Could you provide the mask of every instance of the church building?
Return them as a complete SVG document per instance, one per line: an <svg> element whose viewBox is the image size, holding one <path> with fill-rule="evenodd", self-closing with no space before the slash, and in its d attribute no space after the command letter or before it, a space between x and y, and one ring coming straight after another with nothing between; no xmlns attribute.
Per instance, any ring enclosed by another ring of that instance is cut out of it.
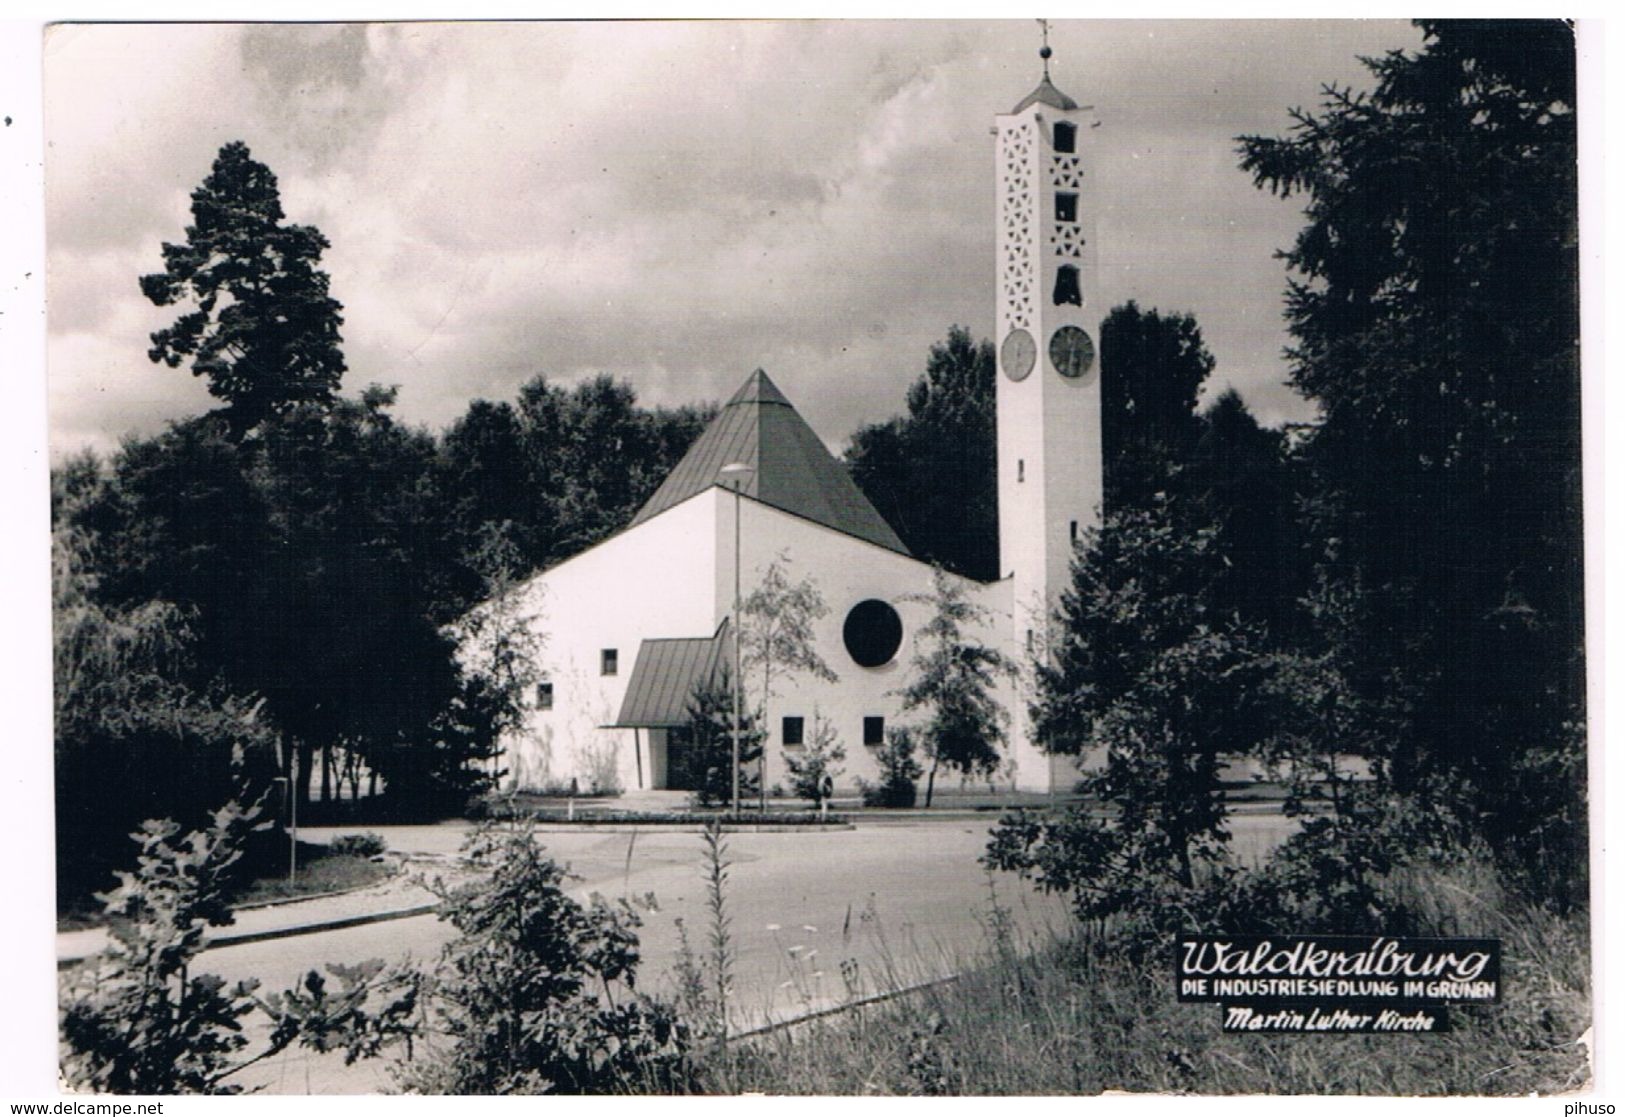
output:
<svg viewBox="0 0 1625 1117"><path fill-rule="evenodd" d="M907 684L917 635L930 616L931 566L912 555L767 373L752 372L643 508L619 533L520 586L519 607L537 626L545 642L527 725L510 739L503 760L511 787L569 785L655 789L682 786L687 706L695 689L732 663L735 592L747 598L771 565L816 589L829 612L814 624L814 649L838 678L776 677L765 714L764 787L789 784L784 758L810 741L816 717L832 725L847 754L837 790L880 779L876 755L889 727L908 723L898 692ZM1102 495L1099 374L1095 345L1100 317L1093 238L1092 108L1079 105L1051 84L1046 45L1043 80L1011 112L995 116L997 404L1000 579L987 583L955 578L989 620L973 638L1023 664L1042 648L1044 623L1067 583L1073 543L1096 520ZM1077 777L1069 760L1048 758L1029 730L1023 677L1003 683L998 698L1010 716L1002 786L1034 791L1066 790ZM746 664L744 701L761 706L761 683Z"/></svg>

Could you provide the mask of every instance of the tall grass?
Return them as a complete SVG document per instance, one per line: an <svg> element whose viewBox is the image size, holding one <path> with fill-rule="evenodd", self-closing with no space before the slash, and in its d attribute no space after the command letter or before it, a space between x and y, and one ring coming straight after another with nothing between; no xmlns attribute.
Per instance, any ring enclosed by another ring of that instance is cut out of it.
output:
<svg viewBox="0 0 1625 1117"><path fill-rule="evenodd" d="M1436 1035L1270 1035L1221 1033L1218 1006L1178 1004L1169 961L1131 964L1098 940L1020 941L994 899L989 947L982 957L965 960L958 979L738 1041L700 1060L692 1086L701 1092L848 1095L986 1095L1095 1094L1106 1090L1206 1094L1342 1094L1415 1095L1556 1093L1581 1087L1591 1073L1581 1035L1590 1025L1588 945L1584 914L1560 916L1508 896L1486 863L1469 863L1444 869L1408 869L1388 883L1423 913L1423 934L1497 936L1503 940L1503 1004L1451 1009L1453 1032ZM897 965L893 976L901 981L910 967Z"/></svg>

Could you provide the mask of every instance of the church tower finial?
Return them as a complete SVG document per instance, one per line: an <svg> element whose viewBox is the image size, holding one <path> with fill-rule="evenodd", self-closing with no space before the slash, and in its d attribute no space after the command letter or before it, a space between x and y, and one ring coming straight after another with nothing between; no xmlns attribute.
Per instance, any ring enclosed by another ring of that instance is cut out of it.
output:
<svg viewBox="0 0 1625 1117"><path fill-rule="evenodd" d="M1041 30L1042 43L1039 53L1043 66L1043 77L1047 82L1050 78L1049 67L1049 60L1054 54L1048 42L1048 22L1044 19L1037 20Z"/></svg>

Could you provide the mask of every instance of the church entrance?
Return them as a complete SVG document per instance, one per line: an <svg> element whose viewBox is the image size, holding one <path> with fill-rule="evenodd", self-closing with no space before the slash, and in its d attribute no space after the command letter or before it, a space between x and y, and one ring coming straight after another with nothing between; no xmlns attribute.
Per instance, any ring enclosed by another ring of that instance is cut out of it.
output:
<svg viewBox="0 0 1625 1117"><path fill-rule="evenodd" d="M666 788L672 790L695 791L700 788L704 774L700 752L694 745L692 730L686 726L674 726L666 729Z"/></svg>

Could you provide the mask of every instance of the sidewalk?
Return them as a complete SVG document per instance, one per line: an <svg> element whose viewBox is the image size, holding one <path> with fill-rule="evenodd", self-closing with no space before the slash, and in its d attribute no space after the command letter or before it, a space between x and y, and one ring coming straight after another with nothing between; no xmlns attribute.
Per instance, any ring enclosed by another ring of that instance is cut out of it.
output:
<svg viewBox="0 0 1625 1117"><path fill-rule="evenodd" d="M237 910L234 924L210 929L205 938L205 949L414 916L434 911L438 903L432 893L415 882L411 867L384 882L342 894L314 897ZM104 950L110 938L104 927L56 934L57 961L59 969Z"/></svg>

